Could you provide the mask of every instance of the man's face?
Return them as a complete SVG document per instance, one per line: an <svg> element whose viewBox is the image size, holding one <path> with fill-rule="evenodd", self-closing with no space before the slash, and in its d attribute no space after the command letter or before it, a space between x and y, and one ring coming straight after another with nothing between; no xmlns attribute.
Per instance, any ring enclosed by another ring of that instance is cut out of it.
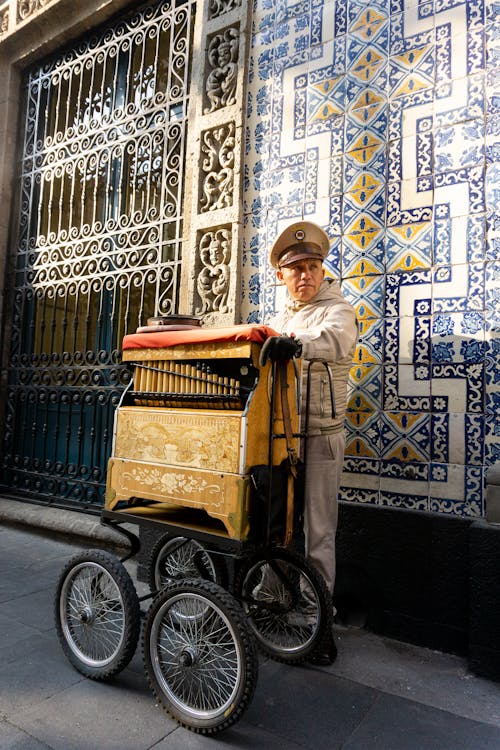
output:
<svg viewBox="0 0 500 750"><path fill-rule="evenodd" d="M292 299L303 302L309 302L318 292L325 273L324 269L320 260L314 259L298 261L291 265L278 269L277 274L278 280L285 284L289 294Z"/></svg>

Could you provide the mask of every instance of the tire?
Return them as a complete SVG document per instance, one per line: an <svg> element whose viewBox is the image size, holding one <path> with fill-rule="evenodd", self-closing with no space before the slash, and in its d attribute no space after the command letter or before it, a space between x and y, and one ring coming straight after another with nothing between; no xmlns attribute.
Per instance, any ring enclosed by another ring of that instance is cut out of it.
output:
<svg viewBox="0 0 500 750"><path fill-rule="evenodd" d="M94 680L105 680L115 675L126 667L136 650L140 631L140 609L138 597L131 579L123 564L114 556L102 550L90 550L76 555L70 559L62 571L57 584L55 598L55 621L57 635L66 656L72 665L83 675Z"/></svg>
<svg viewBox="0 0 500 750"><path fill-rule="evenodd" d="M153 602L146 616L142 640L145 669L153 693L166 712L181 725L199 734L213 734L229 727L241 717L253 697L258 675L258 653L253 635L249 631L241 608L234 598L215 583L201 579L188 579L173 584L159 593Z"/></svg>
<svg viewBox="0 0 500 750"><path fill-rule="evenodd" d="M151 550L148 563L148 582L151 591L158 591L173 582L178 580L200 578L213 581L225 588L227 575L224 564L219 555L210 555L202 544L194 540L183 537L174 537L167 535L157 540Z"/></svg>
<svg viewBox="0 0 500 750"><path fill-rule="evenodd" d="M319 572L300 555L285 548L273 548L255 555L241 566L235 584L235 592L241 603L262 652L275 660L290 663L304 662L316 650L332 625L332 603L323 579Z"/></svg>

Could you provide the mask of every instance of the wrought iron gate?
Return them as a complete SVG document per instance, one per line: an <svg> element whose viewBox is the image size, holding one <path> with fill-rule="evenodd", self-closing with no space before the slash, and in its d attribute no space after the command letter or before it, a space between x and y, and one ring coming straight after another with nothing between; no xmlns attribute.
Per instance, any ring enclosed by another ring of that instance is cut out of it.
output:
<svg viewBox="0 0 500 750"><path fill-rule="evenodd" d="M13 300L3 456L1 480L4 490L62 505L102 506L106 465L111 446L113 413L128 374L120 365L119 349L123 334L134 331L149 316L177 311L183 215L183 180L194 9L194 1L172 0L148 5L29 72L23 85L26 104L22 150L18 228L13 281L6 297Z"/></svg>

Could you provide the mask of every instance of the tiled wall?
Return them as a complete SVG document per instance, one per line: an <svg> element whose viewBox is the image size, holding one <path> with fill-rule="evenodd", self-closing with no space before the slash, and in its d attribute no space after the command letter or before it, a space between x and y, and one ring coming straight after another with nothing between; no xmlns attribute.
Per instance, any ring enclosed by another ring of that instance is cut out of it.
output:
<svg viewBox="0 0 500 750"><path fill-rule="evenodd" d="M323 225L333 241L327 269L341 280L344 293L356 307L360 322L360 340L351 374L352 391L347 422L347 449L342 495L346 500L473 517L485 515L485 477L488 466L500 458L499 391L498 359L500 350L498 168L500 34L499 3L492 0L340 0L334 1L255 0L247 113L245 175L244 317L251 321L265 320L280 301L266 253L271 241L285 224L302 216Z"/></svg>

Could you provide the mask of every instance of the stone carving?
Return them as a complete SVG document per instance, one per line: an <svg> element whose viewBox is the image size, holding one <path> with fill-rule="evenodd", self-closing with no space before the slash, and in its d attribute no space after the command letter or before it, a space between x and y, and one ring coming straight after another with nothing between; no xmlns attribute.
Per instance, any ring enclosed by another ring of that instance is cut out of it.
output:
<svg viewBox="0 0 500 750"><path fill-rule="evenodd" d="M7 33L9 24L9 7L7 7L0 9L0 37Z"/></svg>
<svg viewBox="0 0 500 750"><path fill-rule="evenodd" d="M25 20L39 10L43 8L51 2L51 0L19 0L17 6L17 13L19 21Z"/></svg>
<svg viewBox="0 0 500 750"><path fill-rule="evenodd" d="M233 201L234 173L235 123L231 122L204 132L202 136L202 151L205 156L202 163L202 170L206 175L203 180L203 190L204 196L201 200L201 213L231 206Z"/></svg>
<svg viewBox="0 0 500 750"><path fill-rule="evenodd" d="M199 255L203 267L197 278L197 289L201 302L201 307L196 310L196 314L211 312L227 312L227 305L229 290L230 273L231 243L232 239L231 230L226 227L212 231L206 232L201 238L199 246Z"/></svg>
<svg viewBox="0 0 500 750"><path fill-rule="evenodd" d="M209 19L214 19L241 6L241 0L209 0Z"/></svg>
<svg viewBox="0 0 500 750"><path fill-rule="evenodd" d="M211 69L206 82L206 94L210 102L210 106L205 108L205 113L212 112L222 107L236 103L236 93L239 47L239 32L237 28L229 28L212 37L209 44L207 56Z"/></svg>

